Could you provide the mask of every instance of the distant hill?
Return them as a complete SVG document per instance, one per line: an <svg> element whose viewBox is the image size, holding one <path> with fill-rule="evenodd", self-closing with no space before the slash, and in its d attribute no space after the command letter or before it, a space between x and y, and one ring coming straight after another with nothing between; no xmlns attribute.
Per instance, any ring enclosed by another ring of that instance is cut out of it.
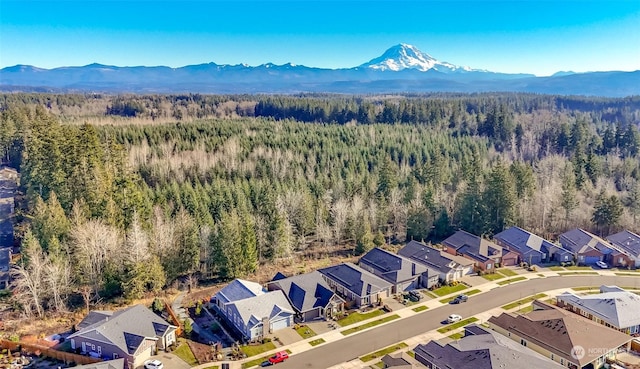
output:
<svg viewBox="0 0 640 369"><path fill-rule="evenodd" d="M164 66L148 67L144 66L128 67L109 66L95 63L86 66L45 69L27 65L18 65L0 69L0 91L50 91L162 93L194 92L207 93L287 93L310 92L355 93L405 92L483 92L496 91L620 97L640 94L640 71L628 72L599 72L585 73L559 72L549 77L539 77L529 74L510 74L487 71L440 61L410 45L400 44L387 49L382 55L356 67L339 69L324 69L291 64L277 65L270 63L254 66L242 64L234 65L203 64L172 68Z"/></svg>

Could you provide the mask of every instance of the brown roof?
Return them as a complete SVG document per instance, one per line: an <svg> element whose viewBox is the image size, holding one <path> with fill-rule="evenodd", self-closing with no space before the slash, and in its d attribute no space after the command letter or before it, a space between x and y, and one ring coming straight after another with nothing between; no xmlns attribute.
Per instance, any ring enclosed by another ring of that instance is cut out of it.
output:
<svg viewBox="0 0 640 369"><path fill-rule="evenodd" d="M577 362L581 367L590 363L607 352L617 348L631 341L632 337L623 333L596 323L580 316L540 301L535 301L536 308L542 308L542 310L536 310L524 315L515 315L504 313L497 317L491 317L488 322L507 330L540 346L551 352L560 356L572 362ZM583 350L585 356L572 354L572 349L579 347Z"/></svg>

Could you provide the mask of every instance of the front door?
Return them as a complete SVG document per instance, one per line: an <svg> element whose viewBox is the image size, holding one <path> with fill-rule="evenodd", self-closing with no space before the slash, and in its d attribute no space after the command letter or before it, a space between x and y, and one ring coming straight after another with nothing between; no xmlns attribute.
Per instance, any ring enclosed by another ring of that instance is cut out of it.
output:
<svg viewBox="0 0 640 369"><path fill-rule="evenodd" d="M82 342L82 352L86 352L86 343L84 342Z"/></svg>

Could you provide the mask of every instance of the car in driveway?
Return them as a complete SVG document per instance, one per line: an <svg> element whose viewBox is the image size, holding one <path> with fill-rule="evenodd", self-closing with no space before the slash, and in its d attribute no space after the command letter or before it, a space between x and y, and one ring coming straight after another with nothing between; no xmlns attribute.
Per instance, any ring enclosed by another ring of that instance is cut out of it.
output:
<svg viewBox="0 0 640 369"><path fill-rule="evenodd" d="M282 351L278 352L269 358L268 361L273 364L276 364L285 361L287 358L288 360L288 353L286 351Z"/></svg>
<svg viewBox="0 0 640 369"><path fill-rule="evenodd" d="M462 320L462 317L460 315L456 314L451 314L447 319L447 323L454 323Z"/></svg>
<svg viewBox="0 0 640 369"><path fill-rule="evenodd" d="M608 265L604 262L602 261L598 261L597 260L596 265L599 267L603 269L608 269Z"/></svg>
<svg viewBox="0 0 640 369"><path fill-rule="evenodd" d="M164 368L163 363L159 360L155 359L153 360L148 360L144 362L144 368L147 369L162 369Z"/></svg>
<svg viewBox="0 0 640 369"><path fill-rule="evenodd" d="M467 302L469 296L462 294L460 295L459 295L448 303L453 304L457 304L465 302Z"/></svg>

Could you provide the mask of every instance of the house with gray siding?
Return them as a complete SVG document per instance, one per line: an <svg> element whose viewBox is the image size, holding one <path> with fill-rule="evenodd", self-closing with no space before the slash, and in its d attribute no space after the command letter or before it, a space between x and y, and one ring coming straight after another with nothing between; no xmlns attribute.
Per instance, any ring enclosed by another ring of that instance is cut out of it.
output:
<svg viewBox="0 0 640 369"><path fill-rule="evenodd" d="M105 360L124 359L124 369L132 369L137 368L158 351L166 348L176 342L175 332L177 327L170 324L155 314L143 305L135 305L126 309L114 312L102 311L96 314L89 314L86 321L81 322L78 326L79 330L68 337L72 349L77 350L84 354Z"/></svg>
<svg viewBox="0 0 640 369"><path fill-rule="evenodd" d="M412 240L399 250L398 254L415 262L423 265L427 268L428 282L423 286L429 288L433 287L439 283L449 283L460 280L465 275L470 274L473 270L474 262L466 258L448 253L444 251L419 242Z"/></svg>
<svg viewBox="0 0 640 369"><path fill-rule="evenodd" d="M273 280L267 284L268 291L280 290L284 293L296 313L296 317L301 321L306 322L319 318L327 319L342 312L345 301L333 291L330 285L326 282L321 273L317 271L312 271L314 272L287 277L279 273L275 275Z"/></svg>
<svg viewBox="0 0 640 369"><path fill-rule="evenodd" d="M282 290L265 291L260 284L240 279L236 279L214 295L211 301L215 310L222 315L227 322L234 328L235 333L239 334L244 341L253 341L268 336L276 331L293 325L295 312Z"/></svg>
<svg viewBox="0 0 640 369"><path fill-rule="evenodd" d="M495 235L493 238L496 244L516 253L518 256L518 263L525 262L530 265L543 263L553 260L560 262L571 261L570 252L536 235L517 226L513 226Z"/></svg>
<svg viewBox="0 0 640 369"><path fill-rule="evenodd" d="M612 253L613 249L609 243L603 239L589 232L582 229L576 228L560 235L559 241L563 248L571 251L577 264L588 265L592 265L599 261L605 261L606 255Z"/></svg>
<svg viewBox="0 0 640 369"><path fill-rule="evenodd" d="M607 237L606 238L617 251L620 255L612 255L610 262L613 266L636 268L640 268L640 236L628 230L625 230Z"/></svg>
<svg viewBox="0 0 640 369"><path fill-rule="evenodd" d="M385 280L351 263L348 262L318 270L335 292L346 300L349 305L353 305L357 307L374 304L385 298L391 297L392 284Z"/></svg>
<svg viewBox="0 0 640 369"><path fill-rule="evenodd" d="M363 269L368 271L392 284L392 293L398 293L428 286L428 270L425 265L386 250L376 247L361 257L358 265Z"/></svg>

